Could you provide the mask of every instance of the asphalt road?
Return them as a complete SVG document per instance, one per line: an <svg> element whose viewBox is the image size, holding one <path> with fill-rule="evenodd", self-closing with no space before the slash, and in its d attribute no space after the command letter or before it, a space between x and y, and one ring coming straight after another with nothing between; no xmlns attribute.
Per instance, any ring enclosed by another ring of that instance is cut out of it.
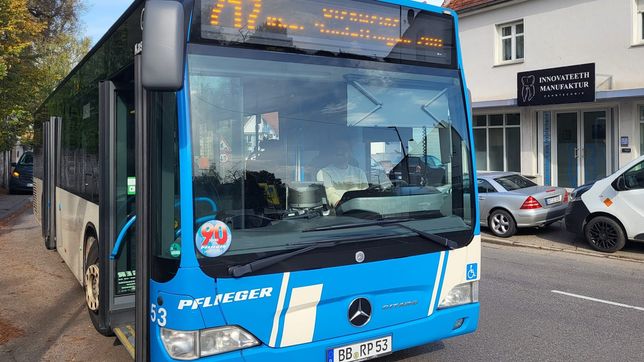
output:
<svg viewBox="0 0 644 362"><path fill-rule="evenodd" d="M471 335L460 337L394 354L382 361L454 361L463 360L486 361L643 361L644 355L644 264L599 258L574 254L483 244L482 279L480 287L481 317L478 331ZM635 309L581 299L551 292L554 290L639 307Z"/></svg>
<svg viewBox="0 0 644 362"><path fill-rule="evenodd" d="M485 244L483 250L482 276L480 296L482 303L480 326L476 333L392 354L381 361L455 361L459 360L506 361L644 361L644 264L573 254ZM56 253L44 249L37 224L28 210L9 224L0 225L0 264L3 270L0 274L0 361L72 360L83 361L125 361L129 358L123 347L113 345L114 339L103 337L93 330L85 309L82 289ZM614 305L551 292L554 290L623 304Z"/></svg>

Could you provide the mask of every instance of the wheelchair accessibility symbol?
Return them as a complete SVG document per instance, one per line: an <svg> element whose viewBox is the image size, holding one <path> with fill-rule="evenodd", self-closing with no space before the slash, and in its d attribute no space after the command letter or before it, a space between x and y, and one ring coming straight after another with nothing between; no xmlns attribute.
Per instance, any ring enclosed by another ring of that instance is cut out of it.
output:
<svg viewBox="0 0 644 362"><path fill-rule="evenodd" d="M466 280L473 280L477 279L478 273L478 264L476 263L471 263L473 264L468 264L466 268Z"/></svg>

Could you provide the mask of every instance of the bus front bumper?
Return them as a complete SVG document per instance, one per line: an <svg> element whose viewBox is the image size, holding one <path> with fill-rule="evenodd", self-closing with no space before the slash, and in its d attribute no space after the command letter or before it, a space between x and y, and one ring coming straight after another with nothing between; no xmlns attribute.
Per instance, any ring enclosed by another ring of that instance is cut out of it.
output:
<svg viewBox="0 0 644 362"><path fill-rule="evenodd" d="M473 332L477 329L479 317L480 303L475 303L436 311L431 316L421 319L384 328L357 333L350 335L283 348L273 348L263 345L242 350L199 359L199 361L236 361L243 360L248 362L293 361L329 361L326 356L330 349L388 336L392 336L392 352L398 351ZM153 354L153 356L162 355L164 360L172 360L163 350ZM163 349L162 342L158 339L154 345ZM457 328L453 328L461 318L464 322Z"/></svg>

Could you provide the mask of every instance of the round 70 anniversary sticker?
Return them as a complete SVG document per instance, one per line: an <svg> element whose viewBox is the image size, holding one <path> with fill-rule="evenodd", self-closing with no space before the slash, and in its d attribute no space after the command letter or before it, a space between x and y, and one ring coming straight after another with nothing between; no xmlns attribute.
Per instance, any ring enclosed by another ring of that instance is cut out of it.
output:
<svg viewBox="0 0 644 362"><path fill-rule="evenodd" d="M232 234L228 225L218 220L211 220L201 225L196 234L195 239L196 246L201 254L207 257L217 257L223 255L230 247L232 240Z"/></svg>

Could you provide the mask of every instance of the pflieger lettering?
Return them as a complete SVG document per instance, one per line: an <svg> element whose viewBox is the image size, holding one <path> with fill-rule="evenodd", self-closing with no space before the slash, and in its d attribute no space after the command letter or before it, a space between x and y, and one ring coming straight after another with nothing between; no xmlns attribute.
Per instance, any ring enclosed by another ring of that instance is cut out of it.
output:
<svg viewBox="0 0 644 362"><path fill-rule="evenodd" d="M195 310L201 306L202 307L206 308L223 304L271 297L273 289L271 286L267 288L261 288L218 294L214 296L201 297L193 299L183 299L179 301L178 308L180 310L188 308Z"/></svg>

